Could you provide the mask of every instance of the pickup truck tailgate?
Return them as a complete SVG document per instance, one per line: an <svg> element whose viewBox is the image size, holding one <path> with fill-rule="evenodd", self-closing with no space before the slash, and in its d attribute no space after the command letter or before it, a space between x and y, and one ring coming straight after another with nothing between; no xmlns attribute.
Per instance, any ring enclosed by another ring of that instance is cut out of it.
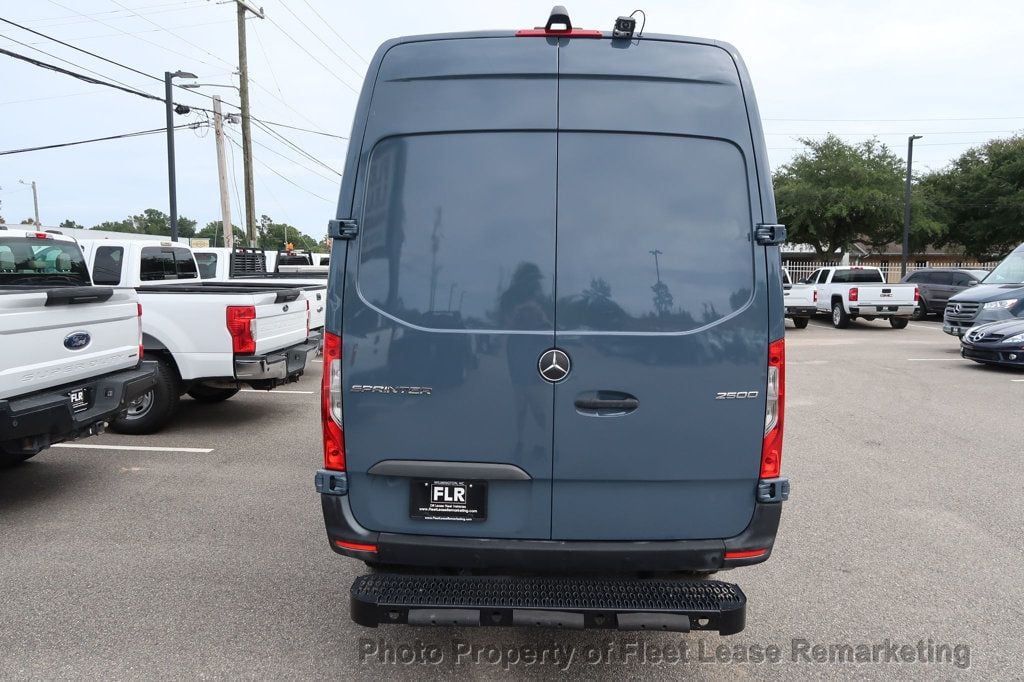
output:
<svg viewBox="0 0 1024 682"><path fill-rule="evenodd" d="M68 290L7 292L0 296L0 399L93 378L99 375L132 367L138 364L140 338L137 300L134 291L98 288L87 289L103 292L102 299L91 302L67 302L58 300Z"/></svg>
<svg viewBox="0 0 1024 682"><path fill-rule="evenodd" d="M851 306L872 306L915 305L915 291L916 287L912 284L860 284L855 287L858 291L857 300L851 300Z"/></svg>
<svg viewBox="0 0 1024 682"><path fill-rule="evenodd" d="M256 306L256 318L252 322L251 327L256 346L255 350L256 354L262 354L282 349L304 342L308 335L308 301L300 296L293 300L286 302L265 303ZM258 298L265 295L257 294Z"/></svg>

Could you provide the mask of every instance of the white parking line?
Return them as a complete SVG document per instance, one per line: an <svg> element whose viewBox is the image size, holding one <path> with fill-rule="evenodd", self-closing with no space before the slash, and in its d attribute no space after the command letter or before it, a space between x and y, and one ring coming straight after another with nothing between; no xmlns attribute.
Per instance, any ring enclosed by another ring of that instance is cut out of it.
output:
<svg viewBox="0 0 1024 682"><path fill-rule="evenodd" d="M1024 382L1024 379L1012 379L1011 382Z"/></svg>
<svg viewBox="0 0 1024 682"><path fill-rule="evenodd" d="M127 451L175 452L194 453L209 453L214 450L210 448L167 447L148 446L108 445L65 443L61 443L50 446L56 448L81 449L114 450Z"/></svg>
<svg viewBox="0 0 1024 682"><path fill-rule="evenodd" d="M270 391L261 390L253 389L241 389L241 392L265 393L278 394L313 394L316 392L312 391L286 390L277 389Z"/></svg>
<svg viewBox="0 0 1024 682"><path fill-rule="evenodd" d="M908 361L918 362L919 361L952 361L963 362L962 358L909 358Z"/></svg>

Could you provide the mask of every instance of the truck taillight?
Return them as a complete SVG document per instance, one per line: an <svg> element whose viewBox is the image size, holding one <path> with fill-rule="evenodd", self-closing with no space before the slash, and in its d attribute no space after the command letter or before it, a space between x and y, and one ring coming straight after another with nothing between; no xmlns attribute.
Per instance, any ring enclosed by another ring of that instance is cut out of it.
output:
<svg viewBox="0 0 1024 682"><path fill-rule="evenodd" d="M308 339L310 329L311 314L310 307L310 303L307 298L306 305L306 335Z"/></svg>
<svg viewBox="0 0 1024 682"><path fill-rule="evenodd" d="M346 467L342 407L342 348L341 337L327 331L324 336L323 357L323 374L321 388L321 409L324 455L324 469L344 471Z"/></svg>
<svg viewBox="0 0 1024 682"><path fill-rule="evenodd" d="M919 302L920 298L919 288L915 285L914 294L914 301L915 303Z"/></svg>
<svg viewBox="0 0 1024 682"><path fill-rule="evenodd" d="M234 354L251 355L255 353L255 342L252 331L252 322L256 317L255 306L228 306L226 317L227 328L232 338L232 346Z"/></svg>
<svg viewBox="0 0 1024 682"><path fill-rule="evenodd" d="M813 301L811 302L817 303L818 299L818 293L816 289L814 289L813 292Z"/></svg>
<svg viewBox="0 0 1024 682"><path fill-rule="evenodd" d="M857 302L859 299L859 289L856 287L854 287L849 290L849 301L853 302Z"/></svg>
<svg viewBox="0 0 1024 682"><path fill-rule="evenodd" d="M138 354L140 362L143 358L144 352L144 345L142 321L142 315L143 311L141 303L137 303L137 309L138 315L137 319L138 329Z"/></svg>
<svg viewBox="0 0 1024 682"><path fill-rule="evenodd" d="M760 472L760 479L778 478L780 474L783 438L785 382L785 350L784 339L769 343L767 377L767 396L765 418L765 425Z"/></svg>

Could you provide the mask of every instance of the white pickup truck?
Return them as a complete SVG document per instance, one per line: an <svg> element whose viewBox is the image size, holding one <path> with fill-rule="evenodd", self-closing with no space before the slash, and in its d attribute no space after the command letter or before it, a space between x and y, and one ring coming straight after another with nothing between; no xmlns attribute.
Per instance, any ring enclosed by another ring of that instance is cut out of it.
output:
<svg viewBox="0 0 1024 682"><path fill-rule="evenodd" d="M193 248L201 279L205 281L220 282L229 282L238 284L264 286L294 286L300 289L303 298L309 301L310 309L310 332L323 336L326 312L327 280L322 276L288 272L268 272L267 267L267 254L263 250L241 247L230 248L222 247Z"/></svg>
<svg viewBox="0 0 1024 682"><path fill-rule="evenodd" d="M0 228L0 465L21 462L54 443L100 433L108 421L128 409L130 404L152 388L155 380L155 363L142 363L141 307L135 291L93 286L83 255L75 239L51 233Z"/></svg>
<svg viewBox="0 0 1024 682"><path fill-rule="evenodd" d="M894 329L905 329L918 304L919 294L917 287L911 284L888 284L880 268L854 266L822 267L800 283L814 285L817 297L817 313L830 314L835 328L846 328L850 322L860 317L870 321L876 319L888 319Z"/></svg>
<svg viewBox="0 0 1024 682"><path fill-rule="evenodd" d="M803 329L807 327L811 317L817 314L817 293L814 285L804 284L793 284L787 268L782 268L783 280L785 316L793 321L796 328Z"/></svg>
<svg viewBox="0 0 1024 682"><path fill-rule="evenodd" d="M173 415L184 392L200 402L219 402L234 396L243 385L269 390L283 383L297 380L304 372L319 346L319 337L309 333L309 305L299 289L284 283L280 285L202 282L191 249L173 242L101 239L81 242L97 283L135 289L146 313L143 323L143 341L146 357L157 361L157 385L133 404L125 415L111 423L114 430L124 433L152 433L163 427Z"/></svg>

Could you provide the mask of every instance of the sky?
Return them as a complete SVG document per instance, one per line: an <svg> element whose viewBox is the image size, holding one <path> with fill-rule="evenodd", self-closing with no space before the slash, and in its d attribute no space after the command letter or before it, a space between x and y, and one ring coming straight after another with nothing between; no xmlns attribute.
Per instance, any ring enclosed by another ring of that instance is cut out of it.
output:
<svg viewBox="0 0 1024 682"><path fill-rule="evenodd" d="M610 30L615 17L641 6L650 32L717 38L735 44L749 68L764 121L771 165L775 169L800 151L799 137L820 137L831 131L852 142L876 136L904 156L908 134L924 135L914 148L914 171L937 170L971 146L1024 129L1024 40L1024 2L871 1L678 1L635 4L602 1L566 3L575 26ZM380 0L370 3L341 0L262 0L266 18L246 21L253 117L306 130L272 126L279 136L254 128L256 214L291 223L310 235L322 236L334 211L357 95L369 60L380 43L394 36L468 30L514 29L544 24L552 2L516 2ZM156 77L175 69L195 73L199 82L230 87L200 89L208 95L221 95L227 112L237 111L237 40L234 3L207 0L0 0L0 16ZM138 137L0 157L0 214L13 223L32 215L32 192L22 181L37 182L42 223L53 226L68 218L87 226L124 218L150 207L168 212L166 139L161 133ZM165 125L163 103L76 80L0 55L0 151L155 129ZM176 132L178 212L203 224L220 218L216 157L211 128ZM0 21L0 47L161 96L162 82L96 59ZM240 150L229 144L233 223L242 224L242 170ZM176 88L174 102L209 108L210 98ZM206 122L207 114L196 112L176 117L176 123ZM240 127L228 125L228 137L240 143Z"/></svg>

